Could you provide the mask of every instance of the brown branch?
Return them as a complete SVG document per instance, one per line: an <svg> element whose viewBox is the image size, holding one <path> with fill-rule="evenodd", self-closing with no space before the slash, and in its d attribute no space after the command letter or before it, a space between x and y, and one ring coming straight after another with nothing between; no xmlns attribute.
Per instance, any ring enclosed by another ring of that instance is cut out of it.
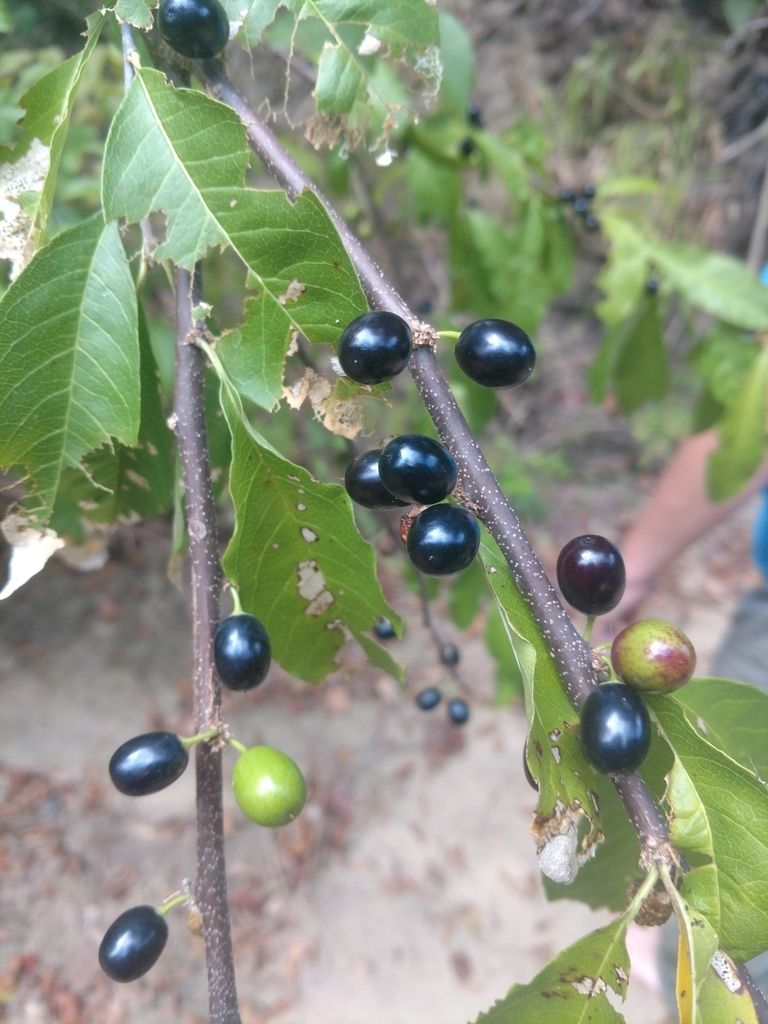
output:
<svg viewBox="0 0 768 1024"><path fill-rule="evenodd" d="M176 345L175 428L183 471L192 572L193 668L196 727L199 733L220 726L220 687L212 664L212 643L218 620L221 577L214 502L211 482L204 405L204 355L194 344L192 280L189 272L178 268L175 275L176 297ZM204 742L196 746L197 802L197 878L194 895L201 913L206 951L211 1024L240 1024L233 962L224 855L221 751ZM195 279L195 303L199 298L199 276Z"/></svg>
<svg viewBox="0 0 768 1024"><path fill-rule="evenodd" d="M408 369L443 441L455 459L459 473L458 487L463 503L483 521L504 554L513 577L534 616L561 675L571 700L579 711L595 683L591 651L569 619L540 562L490 468L455 399L430 346L415 347ZM312 191L323 204L336 227L372 306L393 311L414 325L416 318L344 221L230 82L218 61L201 62L202 79L210 94L233 108L245 126L250 145L291 198L306 189ZM668 854L668 827L643 779L637 774L617 785L617 790L638 835L646 860L664 859Z"/></svg>

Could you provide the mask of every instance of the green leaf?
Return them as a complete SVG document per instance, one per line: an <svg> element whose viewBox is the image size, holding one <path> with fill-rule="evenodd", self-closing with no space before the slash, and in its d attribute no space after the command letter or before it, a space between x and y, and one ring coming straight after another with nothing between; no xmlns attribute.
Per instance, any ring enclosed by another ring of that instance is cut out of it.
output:
<svg viewBox="0 0 768 1024"><path fill-rule="evenodd" d="M735 401L751 366L763 347L758 340L742 331L724 324L716 324L708 334L697 343L691 354L691 362L697 373L703 377L713 398L723 405L727 405Z"/></svg>
<svg viewBox="0 0 768 1024"><path fill-rule="evenodd" d="M607 207L601 209L601 231L611 244L607 260L597 279L597 284L606 296L596 307L597 314L607 327L611 328L626 322L636 308L643 294L651 268L650 258L645 245L645 239L629 220Z"/></svg>
<svg viewBox="0 0 768 1024"><path fill-rule="evenodd" d="M151 9L155 5L154 0L117 0L115 11L116 16L122 21L126 22L140 29L146 29L151 27L153 21Z"/></svg>
<svg viewBox="0 0 768 1024"><path fill-rule="evenodd" d="M459 629L466 630L472 623L479 612L483 596L487 593L485 578L481 565L475 559L466 570L458 575L452 584L448 593L447 603L451 618Z"/></svg>
<svg viewBox="0 0 768 1024"><path fill-rule="evenodd" d="M716 957L716 961L723 974L728 978L729 986L725 984L723 978L716 973L715 968L710 966L703 979L699 992L699 1024L759 1024L758 1017L751 997L742 984L736 981L736 971L735 966L720 953Z"/></svg>
<svg viewBox="0 0 768 1024"><path fill-rule="evenodd" d="M242 188L247 160L244 129L230 109L194 91L172 89L158 71L139 71L112 125L106 148L103 189L105 207L111 215L134 222L160 209L168 213L167 236L155 255L191 269L210 246L231 245L249 270L249 281L259 288L258 296L248 302L245 326L222 337L217 349L240 393L269 409L282 397L282 368L293 331L302 333L312 342L336 342L345 325L368 308L359 281L327 212L311 192L302 193L292 205L281 190L259 191Z"/></svg>
<svg viewBox="0 0 768 1024"><path fill-rule="evenodd" d="M60 234L37 254L5 294L0 305L0 466L24 465L31 478L29 500L31 510L42 522L49 518L63 469L79 467L83 456L113 437L127 445L137 444L140 416L139 353L135 292L116 224L105 224L100 214Z"/></svg>
<svg viewBox="0 0 768 1024"><path fill-rule="evenodd" d="M768 693L748 684L719 678L693 679L675 694L675 699L694 715L694 722L710 742L763 780L768 779Z"/></svg>
<svg viewBox="0 0 768 1024"><path fill-rule="evenodd" d="M438 11L441 62L443 66L443 74L440 84L440 96L460 117L465 120L474 78L474 53L471 40L461 22L454 16L444 11Z"/></svg>
<svg viewBox="0 0 768 1024"><path fill-rule="evenodd" d="M647 704L675 754L675 761L669 776L666 800L670 806L672 840L684 853L709 859L709 863L696 868L686 876L684 894L694 908L705 915L718 935L721 948L738 962L743 962L768 949L768 790L754 775L709 742L689 720L683 706L673 696L647 697Z"/></svg>
<svg viewBox="0 0 768 1024"><path fill-rule="evenodd" d="M318 110L329 115L342 115L350 112L357 100L364 100L366 81L360 62L344 47L327 43L323 50L319 66L315 94Z"/></svg>
<svg viewBox="0 0 768 1024"><path fill-rule="evenodd" d="M389 652L380 644L358 630L353 630L353 635L363 648L371 664L387 673L400 683L401 687L405 687L405 669L397 663Z"/></svg>
<svg viewBox="0 0 768 1024"><path fill-rule="evenodd" d="M609 988L624 1000L631 966L624 941L630 918L624 914L614 922L580 939L550 961L528 985L517 984L487 1012L479 1015L476 1024L622 1024L623 1018L612 1006L606 994Z"/></svg>
<svg viewBox="0 0 768 1024"><path fill-rule="evenodd" d="M679 924L679 939L676 984L677 1005L681 1024L700 1024L701 987L718 944L717 935L709 922L688 903L672 884L668 883L667 889Z"/></svg>
<svg viewBox="0 0 768 1024"><path fill-rule="evenodd" d="M13 150L0 146L0 190L6 201L3 211L4 226L0 236L0 259L12 259L18 273L28 260L43 234L51 212L59 165L68 130L70 117L84 69L97 43L105 15L98 11L88 19L88 36L84 49L36 82L19 101L26 113L21 123L23 131Z"/></svg>
<svg viewBox="0 0 768 1024"><path fill-rule="evenodd" d="M352 506L343 486L319 483L306 470L285 460L255 431L244 415L238 395L222 373L221 404L232 435L230 490L235 510L235 530L222 561L227 578L238 587L244 609L260 618L269 634L275 659L291 674L315 683L338 667L334 657L349 637L371 629L382 615L399 624L399 617L387 606L377 580L374 550L361 538L355 526ZM393 670L394 663L366 645L381 667ZM395 678L402 679L400 670L394 670Z"/></svg>
<svg viewBox="0 0 768 1024"><path fill-rule="evenodd" d="M496 663L495 668L495 689L492 702L494 707L502 707L520 698L524 691L523 679L515 653L510 643L505 624L498 606L494 603L489 609L486 623L485 636L486 647Z"/></svg>
<svg viewBox="0 0 768 1024"><path fill-rule="evenodd" d="M13 26L10 13L4 0L0 0L0 33L7 33L11 31Z"/></svg>
<svg viewBox="0 0 768 1024"><path fill-rule="evenodd" d="M649 295L641 303L639 312L630 331L623 336L623 341L616 355L614 366L614 384L617 400L623 413L628 415L646 401L662 399L667 392L670 381L669 366L663 339L657 297Z"/></svg>
<svg viewBox="0 0 768 1024"><path fill-rule="evenodd" d="M738 393L718 423L720 445L709 457L707 468L707 482L708 492L712 500L721 501L737 495L762 462L768 438L766 427L766 389L768 385L768 349L764 348L753 362Z"/></svg>
<svg viewBox="0 0 768 1024"><path fill-rule="evenodd" d="M280 5L283 0L221 0L231 22L243 21L238 31L236 38L246 49L250 50L259 42L265 29L271 24Z"/></svg>
<svg viewBox="0 0 768 1024"><path fill-rule="evenodd" d="M567 695L552 656L526 602L514 582L502 554L481 544L480 555L522 674L529 729L528 763L539 783L540 794L532 830L537 841L540 868L547 876L561 882L572 882L580 865L592 856L602 836L594 773L582 754L578 738L578 717Z"/></svg>

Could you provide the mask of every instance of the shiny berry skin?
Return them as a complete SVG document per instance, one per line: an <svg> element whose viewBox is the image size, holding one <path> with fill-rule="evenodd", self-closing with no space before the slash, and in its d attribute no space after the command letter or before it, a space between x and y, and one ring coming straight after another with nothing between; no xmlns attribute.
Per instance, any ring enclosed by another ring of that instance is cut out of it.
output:
<svg viewBox="0 0 768 1024"><path fill-rule="evenodd" d="M463 725L468 721L470 713L469 708L465 701L460 698L454 698L449 701L447 710L449 719L454 725Z"/></svg>
<svg viewBox="0 0 768 1024"><path fill-rule="evenodd" d="M381 309L358 316L346 327L340 338L338 348L338 358L344 373L353 380L361 384L375 385L391 379L404 370L410 358L412 350L412 337L408 323L396 314Z"/></svg>
<svg viewBox="0 0 768 1024"><path fill-rule="evenodd" d="M379 473L379 459L382 449L373 449L357 457L349 464L345 473L345 487L350 498L357 504L370 509L381 510L408 506L411 502L398 498L386 489L381 481Z"/></svg>
<svg viewBox="0 0 768 1024"><path fill-rule="evenodd" d="M696 655L692 643L684 633L671 624L658 620L644 620L629 625L615 637L611 650L611 659L615 672L623 682L635 689L644 692L665 694L677 690L692 678L696 664Z"/></svg>
<svg viewBox="0 0 768 1024"><path fill-rule="evenodd" d="M442 663L448 666L454 666L458 664L460 659L460 653L458 649L454 644L447 643L441 646L440 659Z"/></svg>
<svg viewBox="0 0 768 1024"><path fill-rule="evenodd" d="M246 691L258 686L266 677L271 661L271 644L266 630L260 621L253 616L245 613L240 613L229 616L221 622L216 632L213 647L216 670L222 682L227 688L237 691Z"/></svg>
<svg viewBox="0 0 768 1024"><path fill-rule="evenodd" d="M533 345L529 337L520 327L507 321L498 319L487 319L473 322L461 332L455 348L455 358L460 368L470 379L483 386L495 389L508 389L522 384L530 375L534 368L536 357Z"/></svg>
<svg viewBox="0 0 768 1024"><path fill-rule="evenodd" d="M421 710L428 711L436 707L440 702L442 698L441 692L435 687L430 687L421 691L416 698L416 704Z"/></svg>
<svg viewBox="0 0 768 1024"><path fill-rule="evenodd" d="M186 768L189 760L189 755L178 736L171 732L157 731L138 736L122 744L114 753L109 764L109 773L116 788L125 795L140 796L156 793L170 785L179 778Z"/></svg>
<svg viewBox="0 0 768 1024"><path fill-rule="evenodd" d="M598 686L589 694L581 710L580 723L580 738L582 749L587 760L596 770L604 774L619 775L629 775L640 767L648 753L651 741L651 725L649 713L642 699L636 691L621 683L606 683Z"/></svg>
<svg viewBox="0 0 768 1024"><path fill-rule="evenodd" d="M379 458L379 472L381 480L388 491L407 502L425 505L436 504L452 493L457 481L457 467L450 453L437 441L424 435L408 434L396 437L385 446Z"/></svg>
<svg viewBox="0 0 768 1024"><path fill-rule="evenodd" d="M212 58L222 50L229 40L230 28L228 17L219 0L161 0L158 13L158 27L162 37L168 45L184 56L195 59Z"/></svg>
<svg viewBox="0 0 768 1024"><path fill-rule="evenodd" d="M388 640L395 639L397 635L392 623L386 618L382 617L374 628L373 632L379 640Z"/></svg>
<svg viewBox="0 0 768 1024"><path fill-rule="evenodd" d="M426 509L414 520L407 537L407 552L412 563L416 568L427 575L443 576L452 574L466 568L473 561L479 548L480 532L477 523L462 506L439 504Z"/></svg>
<svg viewBox="0 0 768 1024"><path fill-rule="evenodd" d="M249 749L238 758L233 771L233 790L238 803L246 815L257 823L267 827L276 827L288 824L298 816L306 803L306 785L303 775L293 760L279 750L266 746L258 746Z"/></svg>
<svg viewBox="0 0 768 1024"><path fill-rule="evenodd" d="M124 911L108 928L100 945L98 957L101 968L113 981L124 983L133 981L144 975L158 960L166 944L169 932L166 920L152 906L142 905Z"/></svg>
<svg viewBox="0 0 768 1024"><path fill-rule="evenodd" d="M571 540L562 549L558 557L556 569L558 584L566 601L578 610L587 615L602 615L612 610L619 602L625 589L626 575L623 559L618 549L604 537L597 535L582 535Z"/></svg>

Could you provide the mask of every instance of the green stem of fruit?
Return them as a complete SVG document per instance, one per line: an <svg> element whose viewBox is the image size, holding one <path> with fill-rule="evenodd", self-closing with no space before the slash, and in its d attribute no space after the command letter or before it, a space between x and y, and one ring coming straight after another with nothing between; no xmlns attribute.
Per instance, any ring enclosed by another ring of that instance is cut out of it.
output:
<svg viewBox="0 0 768 1024"><path fill-rule="evenodd" d="M435 333L438 337L442 339L457 340L460 336L460 332L452 331L439 331Z"/></svg>
<svg viewBox="0 0 768 1024"><path fill-rule="evenodd" d="M230 584L228 588L232 598L233 606L233 614L238 615L243 613L243 609L238 589L231 584Z"/></svg>
<svg viewBox="0 0 768 1024"><path fill-rule="evenodd" d="M155 908L158 914L164 916L172 909L189 901L189 895L185 893L169 898L169 899L160 906Z"/></svg>
<svg viewBox="0 0 768 1024"><path fill-rule="evenodd" d="M241 743L232 737L229 737L227 743L235 749L241 754L246 753L248 749L245 745Z"/></svg>
<svg viewBox="0 0 768 1024"><path fill-rule="evenodd" d="M659 879L659 868L654 864L648 872L642 884L636 893L626 913L630 921L633 920L639 911L642 903L651 892ZM662 871L667 870L664 864Z"/></svg>
<svg viewBox="0 0 768 1024"><path fill-rule="evenodd" d="M208 740L217 738L220 734L218 727L190 737L180 737L180 741L187 751L193 746L197 744Z"/></svg>
<svg viewBox="0 0 768 1024"><path fill-rule="evenodd" d="M587 617L586 624L584 630L583 637L585 642L589 642L594 625L596 617L595 615L590 615Z"/></svg>

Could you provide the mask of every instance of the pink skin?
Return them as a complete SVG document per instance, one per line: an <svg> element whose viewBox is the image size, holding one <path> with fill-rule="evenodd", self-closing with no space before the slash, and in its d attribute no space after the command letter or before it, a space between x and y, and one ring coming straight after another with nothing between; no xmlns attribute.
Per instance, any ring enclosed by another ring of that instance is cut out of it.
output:
<svg viewBox="0 0 768 1024"><path fill-rule="evenodd" d="M659 620L643 620L626 627L614 639L611 651L611 659L615 672L623 682L642 692L661 693L670 693L680 688L692 677L696 663L695 651L689 639L675 626Z"/></svg>

